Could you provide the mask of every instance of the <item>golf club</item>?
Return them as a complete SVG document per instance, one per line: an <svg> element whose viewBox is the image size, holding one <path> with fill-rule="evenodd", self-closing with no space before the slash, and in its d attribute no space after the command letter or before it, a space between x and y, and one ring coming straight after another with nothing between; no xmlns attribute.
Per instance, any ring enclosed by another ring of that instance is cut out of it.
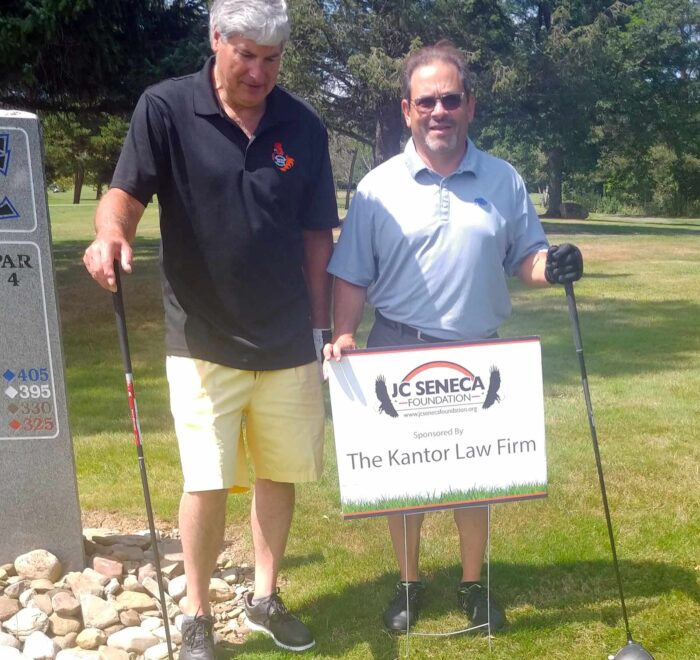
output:
<svg viewBox="0 0 700 660"><path fill-rule="evenodd" d="M613 656L613 660L654 660L652 655L640 644L634 641L631 634L625 602L610 513L608 503L602 465L586 371L578 315L572 282L564 283L572 329L575 348L579 362L582 383L596 463L611 549L618 587L627 638L627 644Z"/></svg>
<svg viewBox="0 0 700 660"><path fill-rule="evenodd" d="M168 611L161 570L158 546L150 494L141 439L141 431L133 379L131 359L129 347L123 298L119 270L119 263L115 261L114 267L117 291L112 294L112 299L125 377L139 466L151 539L158 586L169 660L173 660L173 654L170 633Z"/></svg>

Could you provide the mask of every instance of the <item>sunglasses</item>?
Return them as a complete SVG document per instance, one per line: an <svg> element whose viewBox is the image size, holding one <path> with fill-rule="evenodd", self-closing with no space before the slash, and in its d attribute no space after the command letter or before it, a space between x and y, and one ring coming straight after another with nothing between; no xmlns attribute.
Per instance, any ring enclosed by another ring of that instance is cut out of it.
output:
<svg viewBox="0 0 700 660"><path fill-rule="evenodd" d="M449 93L438 96L424 96L418 97L412 101L413 105L420 111L427 112L433 111L439 100L445 111L452 111L457 109L461 105L462 101L465 96L464 92L460 93Z"/></svg>

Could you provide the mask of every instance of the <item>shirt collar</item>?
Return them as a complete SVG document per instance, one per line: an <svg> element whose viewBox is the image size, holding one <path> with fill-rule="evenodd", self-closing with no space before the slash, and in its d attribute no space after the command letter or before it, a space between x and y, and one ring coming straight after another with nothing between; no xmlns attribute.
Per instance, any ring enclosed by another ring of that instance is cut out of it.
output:
<svg viewBox="0 0 700 660"><path fill-rule="evenodd" d="M216 57L212 55L207 60L204 66L194 76L193 95L194 113L200 115L219 115L226 118L226 114L221 106L213 86L212 77L212 68ZM281 96L283 92L276 85L266 99L266 107L258 128L265 127L290 119L281 108Z"/></svg>
<svg viewBox="0 0 700 660"><path fill-rule="evenodd" d="M478 166L481 152L474 144L471 139L467 138L467 148L465 153L457 168L451 175L470 172L476 175L478 172ZM404 159L410 173L413 178L417 178L418 174L423 171L429 171L428 167L417 152L412 137L406 144L404 151Z"/></svg>

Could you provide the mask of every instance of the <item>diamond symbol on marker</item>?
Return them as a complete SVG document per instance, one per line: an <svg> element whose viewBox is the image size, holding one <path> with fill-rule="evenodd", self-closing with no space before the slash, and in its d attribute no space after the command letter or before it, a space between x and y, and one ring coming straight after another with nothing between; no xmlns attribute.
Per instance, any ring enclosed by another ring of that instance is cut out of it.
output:
<svg viewBox="0 0 700 660"><path fill-rule="evenodd" d="M14 419L9 423L9 425L10 427L15 430L19 429L21 427L21 423L18 420Z"/></svg>
<svg viewBox="0 0 700 660"><path fill-rule="evenodd" d="M19 407L17 406L18 405L12 404L8 406L8 408L9 412L13 414L19 410Z"/></svg>
<svg viewBox="0 0 700 660"><path fill-rule="evenodd" d="M17 396L18 392L14 387L10 386L5 390L5 394L11 398L13 399Z"/></svg>
<svg viewBox="0 0 700 660"><path fill-rule="evenodd" d="M3 377L8 381L10 381L14 379L15 375L15 373L8 369L4 372Z"/></svg>

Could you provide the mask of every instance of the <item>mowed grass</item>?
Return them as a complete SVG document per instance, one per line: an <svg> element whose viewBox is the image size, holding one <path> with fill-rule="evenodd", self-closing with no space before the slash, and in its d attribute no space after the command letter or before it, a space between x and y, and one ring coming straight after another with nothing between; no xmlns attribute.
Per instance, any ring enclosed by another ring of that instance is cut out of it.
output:
<svg viewBox="0 0 700 660"><path fill-rule="evenodd" d="M542 338L549 479L547 499L498 505L492 507L491 582L500 601L506 606L511 627L491 641L468 636L410 638L410 645L381 631L380 616L396 582L396 570L384 519L342 521L330 417L326 428L327 462L321 482L298 487L297 510L280 583L287 604L313 628L318 644L306 657L367 659L420 658L603 658L626 643L565 296L562 289L529 290L513 282L513 318L502 330L502 336L538 335ZM698 393L700 389L700 221L599 217L583 222L545 222L551 242L574 241L585 253L586 275L576 288L586 361L632 633L660 660L700 658L699 450ZM94 518L116 519L146 527L142 495L110 298L82 270L81 255L92 234L93 201L78 206L51 206L71 418L81 504ZM157 217L149 207L137 242L134 274L123 280L137 394L154 507L161 526L176 527L181 475L168 404L164 368L163 330L157 264ZM416 632L435 633L462 629L466 620L455 608L455 589L460 575L456 532L449 512L427 515L421 564L428 597ZM252 561L248 521L249 495L230 497L227 539L236 548L242 561ZM232 654L237 658L284 658L269 639L254 633ZM370 316L366 315L361 334L366 337Z"/></svg>

